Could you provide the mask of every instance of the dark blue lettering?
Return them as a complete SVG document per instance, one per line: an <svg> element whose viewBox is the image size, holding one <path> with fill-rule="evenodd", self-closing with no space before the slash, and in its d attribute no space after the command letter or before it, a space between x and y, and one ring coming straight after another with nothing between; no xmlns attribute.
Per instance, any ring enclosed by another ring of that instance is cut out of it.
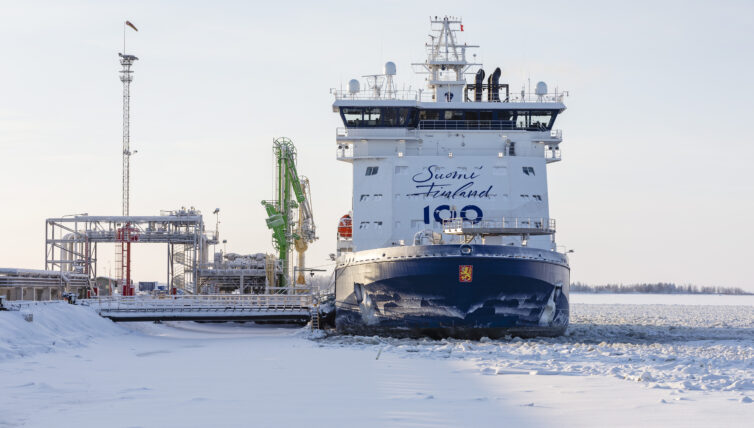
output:
<svg viewBox="0 0 754 428"><path fill-rule="evenodd" d="M482 210L478 207L474 205L467 205L461 210L460 214L462 219L465 220L470 221L474 224L478 223L482 220L483 216ZM469 218L467 214L470 210L475 212L475 218Z"/></svg>

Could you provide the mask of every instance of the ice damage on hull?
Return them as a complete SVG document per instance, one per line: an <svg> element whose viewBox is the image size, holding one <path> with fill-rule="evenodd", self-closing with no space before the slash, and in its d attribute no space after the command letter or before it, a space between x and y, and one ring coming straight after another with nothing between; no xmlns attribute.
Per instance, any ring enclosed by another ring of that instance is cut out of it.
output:
<svg viewBox="0 0 754 428"><path fill-rule="evenodd" d="M336 329L342 333L371 335L449 337L470 338L514 336L556 336L564 333L569 321L568 289L569 271L567 266L550 261L506 257L510 252L499 251L496 257L489 253L474 256L460 257L387 259L345 266L338 268L336 282ZM475 273L468 282L460 280L458 270L468 266Z"/></svg>

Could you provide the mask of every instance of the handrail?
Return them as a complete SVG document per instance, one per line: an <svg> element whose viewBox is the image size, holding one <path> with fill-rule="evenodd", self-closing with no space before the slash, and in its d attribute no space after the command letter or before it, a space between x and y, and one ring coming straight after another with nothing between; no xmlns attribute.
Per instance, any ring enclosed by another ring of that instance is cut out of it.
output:
<svg viewBox="0 0 754 428"><path fill-rule="evenodd" d="M401 100L406 101L429 102L435 101L433 98L433 91L429 90L400 90L390 91L384 90L377 94L370 90L360 91L356 93L352 93L347 90L331 89L330 92L334 96L336 100ZM500 96L500 101L483 101L480 103L562 103L568 92L558 92L539 95L535 93L518 93L510 91L507 101L504 96ZM468 84L466 85L473 88L476 84Z"/></svg>
<svg viewBox="0 0 754 428"><path fill-rule="evenodd" d="M336 100L395 100L414 101L431 100L431 93L426 91L410 90L384 91L379 94L376 94L372 91L366 90L355 93L351 93L346 90L331 89L331 94L334 94Z"/></svg>
<svg viewBox="0 0 754 428"><path fill-rule="evenodd" d="M470 220L459 218L448 219L443 221L443 232L449 234L472 234L476 233L494 235L519 234L550 234L555 233L556 225L555 219L540 217L503 217L499 219L492 219Z"/></svg>
<svg viewBox="0 0 754 428"><path fill-rule="evenodd" d="M419 122L419 129L426 130L511 130L534 131L547 131L551 129L543 125L533 126L519 126L514 121L500 120L423 120Z"/></svg>
<svg viewBox="0 0 754 428"><path fill-rule="evenodd" d="M99 310L111 311L141 309L159 309L163 308L178 309L200 309L204 308L211 309L218 308L238 310L249 309L294 309L307 308L313 306L313 297L311 293L305 294L270 294L260 295L256 294L244 295L170 295L157 298L149 296L111 296L82 299L81 303L91 306L97 306Z"/></svg>

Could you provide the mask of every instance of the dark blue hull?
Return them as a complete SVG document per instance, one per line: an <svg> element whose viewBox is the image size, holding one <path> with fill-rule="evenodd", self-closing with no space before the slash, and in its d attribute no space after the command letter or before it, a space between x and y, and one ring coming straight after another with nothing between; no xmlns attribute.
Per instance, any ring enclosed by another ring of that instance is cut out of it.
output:
<svg viewBox="0 0 754 428"><path fill-rule="evenodd" d="M485 336L492 338L508 335L525 336L556 336L565 333L569 320L569 267L565 255L544 250L508 246L486 245L431 245L384 248L359 252L342 257L336 269L336 327L339 332L351 334L378 334L382 335L477 338Z"/></svg>

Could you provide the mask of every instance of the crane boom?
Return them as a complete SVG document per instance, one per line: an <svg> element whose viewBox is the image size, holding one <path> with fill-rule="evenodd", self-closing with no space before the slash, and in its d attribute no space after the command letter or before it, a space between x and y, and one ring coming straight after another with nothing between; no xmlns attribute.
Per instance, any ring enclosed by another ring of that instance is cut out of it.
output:
<svg viewBox="0 0 754 428"><path fill-rule="evenodd" d="M287 287L291 285L290 276L290 253L293 246L299 254L299 275L295 283L303 284L304 254L310 243L317 239L315 226L309 197L310 193L308 178L298 176L296 165L297 156L295 147L290 139L282 137L274 140L273 145L277 169L276 174L276 182L275 199L270 201L262 201L268 216L266 220L267 226L273 233L273 245L278 250L282 273L278 278L277 283L270 286Z"/></svg>

